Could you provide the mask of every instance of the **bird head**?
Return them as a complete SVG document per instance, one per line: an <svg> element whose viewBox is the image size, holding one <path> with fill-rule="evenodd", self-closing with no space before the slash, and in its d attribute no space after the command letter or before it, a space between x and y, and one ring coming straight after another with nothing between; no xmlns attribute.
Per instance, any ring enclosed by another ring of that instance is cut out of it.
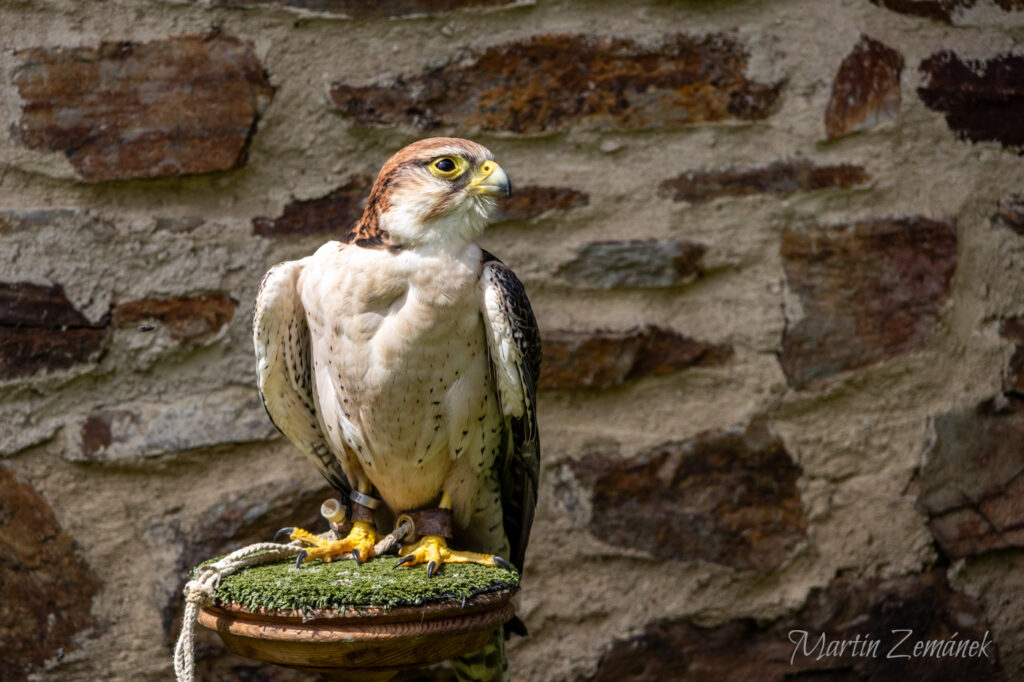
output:
<svg viewBox="0 0 1024 682"><path fill-rule="evenodd" d="M511 186L507 174L494 160L490 150L472 141L455 138L430 138L410 144L398 152L385 163L377 177L362 221L374 221L393 244L413 247L422 246L453 248L466 245L480 235L498 198L510 196Z"/></svg>

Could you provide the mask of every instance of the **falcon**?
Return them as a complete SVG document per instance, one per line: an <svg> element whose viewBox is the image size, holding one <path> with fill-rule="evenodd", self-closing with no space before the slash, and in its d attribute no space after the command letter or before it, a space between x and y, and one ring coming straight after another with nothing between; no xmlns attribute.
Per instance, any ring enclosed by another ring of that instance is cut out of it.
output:
<svg viewBox="0 0 1024 682"><path fill-rule="evenodd" d="M325 243L312 256L275 265L264 277L254 311L254 334L259 389L271 420L315 465L340 494L352 527L345 537L329 541L300 529L289 529L291 538L310 543L296 562L352 557L361 562L372 557L379 537L374 516L382 508L411 520L419 539L403 547L397 567L427 564L428 577L446 563L468 562L521 568L535 509L539 469L539 447L534 396L541 360L538 327L522 284L507 266L476 244L499 197L510 196L510 179L485 147L465 139L433 138L412 143L387 160L378 174L360 220L339 239Z"/></svg>

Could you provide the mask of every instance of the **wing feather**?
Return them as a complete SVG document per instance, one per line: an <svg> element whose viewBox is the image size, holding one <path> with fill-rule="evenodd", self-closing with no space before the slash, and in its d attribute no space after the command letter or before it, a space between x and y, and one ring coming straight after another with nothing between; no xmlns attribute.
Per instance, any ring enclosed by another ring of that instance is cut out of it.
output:
<svg viewBox="0 0 1024 682"><path fill-rule="evenodd" d="M297 282L305 264L301 260L281 263L271 268L265 276L259 290L254 311L253 334L256 355L259 390L269 417L281 433L298 446L347 501L351 486L323 433L317 414L310 357L311 350L310 335L297 287Z"/></svg>
<svg viewBox="0 0 1024 682"><path fill-rule="evenodd" d="M512 562L521 573L536 505L540 463L540 449L536 413L536 389L541 363L541 348L538 326L523 285L511 270L491 254L484 252L484 262L481 277L481 307L487 330L487 339L493 379L495 383L504 420L506 446L495 463L500 483L504 528L510 543Z"/></svg>

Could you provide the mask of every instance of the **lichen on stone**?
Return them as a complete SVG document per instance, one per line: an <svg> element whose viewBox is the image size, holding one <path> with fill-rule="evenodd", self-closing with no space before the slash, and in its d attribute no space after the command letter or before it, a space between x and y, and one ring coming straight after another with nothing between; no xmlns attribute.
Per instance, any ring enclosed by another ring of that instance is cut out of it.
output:
<svg viewBox="0 0 1024 682"><path fill-rule="evenodd" d="M316 560L296 569L293 559L248 568L223 578L217 590L217 600L223 604L239 604L251 610L263 608L298 611L321 609L342 609L346 607L387 609L402 606L413 606L467 599L482 594L519 586L519 577L516 572L473 564L444 564L431 578L427 578L425 565L394 568L394 557L373 559L358 566L354 561L321 562Z"/></svg>

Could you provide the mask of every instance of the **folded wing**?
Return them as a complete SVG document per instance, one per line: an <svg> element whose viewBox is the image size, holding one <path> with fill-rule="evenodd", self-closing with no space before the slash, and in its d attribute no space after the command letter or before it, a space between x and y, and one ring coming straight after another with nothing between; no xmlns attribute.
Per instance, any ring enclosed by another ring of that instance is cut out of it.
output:
<svg viewBox="0 0 1024 682"><path fill-rule="evenodd" d="M291 261L277 264L267 272L259 289L254 312L253 331L260 393L267 412L275 426L305 454L347 501L351 485L324 435L318 415L310 359L311 354L310 333L297 288L297 282L303 268L303 261Z"/></svg>
<svg viewBox="0 0 1024 682"><path fill-rule="evenodd" d="M536 416L536 386L540 371L541 349L537 323L522 284L511 270L492 255L485 252L480 284L481 309L485 321L492 374L504 418L504 446L495 464L499 474L504 527L511 546L511 561L521 573L536 504L539 472L540 449Z"/></svg>

